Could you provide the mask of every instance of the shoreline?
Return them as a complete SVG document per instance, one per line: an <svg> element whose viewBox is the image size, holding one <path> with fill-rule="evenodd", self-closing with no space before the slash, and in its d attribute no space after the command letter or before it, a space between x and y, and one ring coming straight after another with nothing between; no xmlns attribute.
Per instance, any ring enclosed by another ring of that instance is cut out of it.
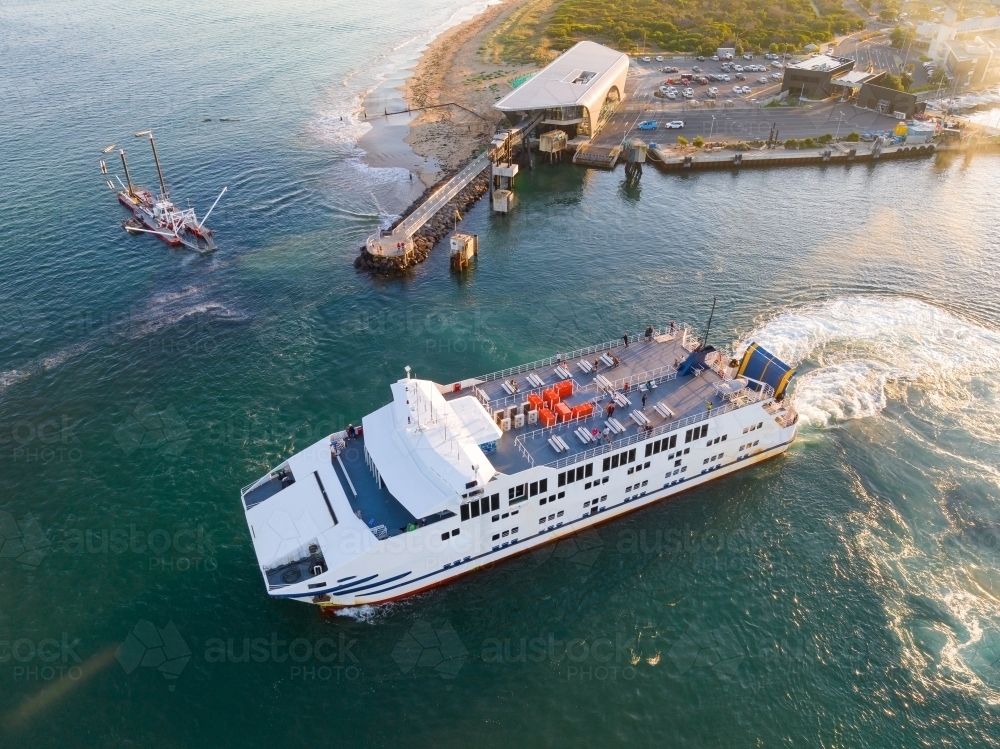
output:
<svg viewBox="0 0 1000 749"><path fill-rule="evenodd" d="M362 106L371 128L357 143L365 152L364 163L375 168L404 168L412 174L415 200L423 192L459 169L487 143L502 117L491 109L493 103L511 90L507 80L521 73L536 70L536 66L485 63L479 51L483 41L515 10L531 0L502 0L484 8L470 18L442 31L418 55L409 65L401 68L365 97ZM408 113L404 110L435 105L434 110ZM454 102L472 112L453 106L436 106Z"/></svg>

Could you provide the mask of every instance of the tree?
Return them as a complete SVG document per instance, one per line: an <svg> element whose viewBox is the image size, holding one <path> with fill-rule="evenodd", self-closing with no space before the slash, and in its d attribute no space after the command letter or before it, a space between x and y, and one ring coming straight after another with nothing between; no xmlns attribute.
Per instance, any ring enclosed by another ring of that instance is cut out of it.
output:
<svg viewBox="0 0 1000 749"><path fill-rule="evenodd" d="M702 148L705 144L704 138L700 134L693 139L692 144L697 148Z"/></svg>
<svg viewBox="0 0 1000 749"><path fill-rule="evenodd" d="M909 72L905 72L900 76L900 80L904 90L909 90L913 83L913 76Z"/></svg>
<svg viewBox="0 0 1000 749"><path fill-rule="evenodd" d="M893 47L897 49L902 49L913 40L913 31L903 27L897 26L890 33L890 40Z"/></svg>
<svg viewBox="0 0 1000 749"><path fill-rule="evenodd" d="M905 90L903 83L899 76L889 73L888 73L876 84L882 87L899 91Z"/></svg>
<svg viewBox="0 0 1000 749"><path fill-rule="evenodd" d="M786 149L796 149L800 143L795 139L787 139L784 145Z"/></svg>
<svg viewBox="0 0 1000 749"><path fill-rule="evenodd" d="M845 141L850 142L860 142L860 134L856 132L852 132L845 137Z"/></svg>
<svg viewBox="0 0 1000 749"><path fill-rule="evenodd" d="M677 144L681 146L685 146L688 145L688 140L683 136L678 136L677 140Z"/></svg>

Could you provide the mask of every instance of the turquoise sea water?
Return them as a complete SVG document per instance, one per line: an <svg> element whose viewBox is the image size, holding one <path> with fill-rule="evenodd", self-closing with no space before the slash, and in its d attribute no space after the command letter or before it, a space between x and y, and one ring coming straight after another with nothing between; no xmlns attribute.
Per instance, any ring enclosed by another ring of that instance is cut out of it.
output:
<svg viewBox="0 0 1000 749"><path fill-rule="evenodd" d="M986 158L668 178L648 169L639 188L624 187L622 174L544 165L523 177L514 214L495 220L480 203L464 223L481 237L479 265L462 279L451 275L440 249L406 281L373 280L350 267L356 248L380 217L402 210L410 187L405 172L365 168L353 143L366 127L353 117L361 96L407 59L463 6L426 2L364 7L323 2L178 4L152 9L124 3L11 3L0 8L0 475L0 725L3 746L535 745L832 746L996 745L1000 676L1000 313L998 160ZM671 320L703 321L716 295L715 344L754 339L801 367L792 396L803 418L799 440L783 458L404 602L323 618L310 606L271 600L264 593L239 501L239 489L287 455L383 404L404 365L441 382L477 374ZM98 172L100 149L116 140L127 148L138 181L155 181L151 158L130 133L153 127L172 191L204 211L223 184L231 189L211 218L220 250L205 259L120 230L123 213Z"/></svg>

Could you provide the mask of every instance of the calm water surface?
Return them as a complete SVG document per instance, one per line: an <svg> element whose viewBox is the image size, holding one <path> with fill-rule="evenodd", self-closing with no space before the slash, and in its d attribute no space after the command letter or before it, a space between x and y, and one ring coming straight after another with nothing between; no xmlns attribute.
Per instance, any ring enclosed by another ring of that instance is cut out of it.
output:
<svg viewBox="0 0 1000 749"><path fill-rule="evenodd" d="M544 165L523 177L514 214L497 220L478 204L464 224L482 237L479 265L463 279L450 275L441 249L406 281L373 280L350 267L356 248L375 223L403 209L411 189L405 172L364 168L354 143L367 127L353 116L361 96L414 55L435 30L474 9L459 3L179 3L159 9L105 0L87 5L10 0L0 10L0 478L0 711L5 746L132 746L485 745L629 742L639 746L997 746L1000 693L1000 312L998 160L986 158L668 178L648 169L639 187L624 187L622 174ZM239 501L239 488L291 453L383 404L404 365L439 382L488 371L674 319L703 324L717 295L714 344L757 340L800 367L793 398L803 417L800 438L784 458L410 600L333 617L265 596ZM97 169L101 148L116 141L128 149L137 181L154 184L152 159L131 133L153 127L173 194L204 211L224 184L230 189L212 217L220 250L205 259L121 231L122 212Z"/></svg>

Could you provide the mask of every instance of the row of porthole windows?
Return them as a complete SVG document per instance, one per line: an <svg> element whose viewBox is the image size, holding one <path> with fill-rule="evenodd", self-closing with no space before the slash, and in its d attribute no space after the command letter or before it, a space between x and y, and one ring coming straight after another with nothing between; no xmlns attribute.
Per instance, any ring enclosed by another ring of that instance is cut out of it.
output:
<svg viewBox="0 0 1000 749"><path fill-rule="evenodd" d="M547 518L543 516L540 518L539 523L541 525L545 524L545 523L553 520L558 517L562 517L564 515L564 511L560 511L554 514L550 514Z"/></svg>
<svg viewBox="0 0 1000 749"><path fill-rule="evenodd" d="M752 425L743 429L743 433L745 434L747 433L763 427L763 422L760 422L756 425Z"/></svg>
<svg viewBox="0 0 1000 749"><path fill-rule="evenodd" d="M501 533L495 534L491 537L494 542L502 537L507 537L510 535L516 534L519 530L517 526L508 531L504 531Z"/></svg>

